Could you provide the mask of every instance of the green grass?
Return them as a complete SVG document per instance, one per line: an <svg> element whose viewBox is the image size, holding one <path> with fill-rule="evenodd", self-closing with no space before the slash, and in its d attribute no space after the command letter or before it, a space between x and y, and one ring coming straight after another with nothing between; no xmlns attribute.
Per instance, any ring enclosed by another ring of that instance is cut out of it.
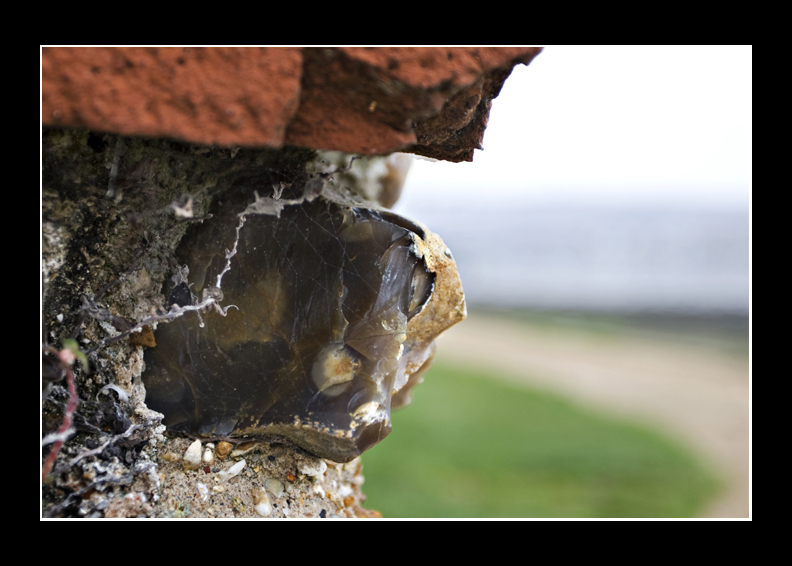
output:
<svg viewBox="0 0 792 566"><path fill-rule="evenodd" d="M494 380L473 371L436 365L415 392L414 404L393 414L393 433L363 457L366 507L380 511L384 517L692 517L716 493L718 483L688 452L651 430L581 408L556 396Z"/></svg>

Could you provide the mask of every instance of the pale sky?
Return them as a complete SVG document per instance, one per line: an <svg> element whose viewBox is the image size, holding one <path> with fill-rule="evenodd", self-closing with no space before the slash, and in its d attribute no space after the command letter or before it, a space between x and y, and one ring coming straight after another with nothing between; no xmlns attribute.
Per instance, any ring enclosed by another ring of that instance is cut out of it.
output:
<svg viewBox="0 0 792 566"><path fill-rule="evenodd" d="M512 191L525 199L543 202L665 202L747 206L752 176L752 48L748 46L704 47L547 47L529 66L517 65L493 104L482 151L476 151L473 163L456 164L415 161L404 191L437 192L478 191L485 197Z"/></svg>

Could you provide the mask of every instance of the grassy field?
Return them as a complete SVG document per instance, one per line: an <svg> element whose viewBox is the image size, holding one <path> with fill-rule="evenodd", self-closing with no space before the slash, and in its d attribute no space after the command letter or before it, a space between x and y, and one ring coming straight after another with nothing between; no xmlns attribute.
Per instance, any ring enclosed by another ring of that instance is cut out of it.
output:
<svg viewBox="0 0 792 566"><path fill-rule="evenodd" d="M582 518L593 517L692 517L718 492L718 483L689 453L652 430L581 408L557 396L502 382L468 369L436 365L416 391L412 406L393 413L393 433L379 445L363 456L366 507L380 511L384 517L436 518L533 517Z"/></svg>

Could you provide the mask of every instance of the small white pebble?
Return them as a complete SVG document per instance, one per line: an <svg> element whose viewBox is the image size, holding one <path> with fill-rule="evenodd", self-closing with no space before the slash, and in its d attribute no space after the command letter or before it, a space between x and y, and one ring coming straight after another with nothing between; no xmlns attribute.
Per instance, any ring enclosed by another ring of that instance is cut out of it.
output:
<svg viewBox="0 0 792 566"><path fill-rule="evenodd" d="M318 478L322 477L327 468L327 464L321 459L316 459L314 460L304 461L299 466L300 473Z"/></svg>
<svg viewBox="0 0 792 566"><path fill-rule="evenodd" d="M274 478L268 478L264 483L265 487L277 498L283 493L284 489L284 484L280 481Z"/></svg>
<svg viewBox="0 0 792 566"><path fill-rule="evenodd" d="M254 508L257 514L261 516L269 516L272 510L272 508L265 490L261 487L256 487L253 491Z"/></svg>
<svg viewBox="0 0 792 566"><path fill-rule="evenodd" d="M60 313L56 315L56 318L59 323L63 322L64 316L62 313Z"/></svg>
<svg viewBox="0 0 792 566"><path fill-rule="evenodd" d="M214 460L214 454L213 450L207 447L204 451L203 456L203 463L207 465L209 465L213 464Z"/></svg>
<svg viewBox="0 0 792 566"><path fill-rule="evenodd" d="M201 463L201 444L200 440L195 440L188 448L183 457L183 466L185 470L197 470Z"/></svg>
<svg viewBox="0 0 792 566"><path fill-rule="evenodd" d="M218 477L221 482L227 481L238 475L246 466L246 461L242 459L229 468L228 470L224 470L218 473Z"/></svg>
<svg viewBox="0 0 792 566"><path fill-rule="evenodd" d="M206 501L208 500L209 492L208 487L206 484L202 483L197 483L196 485L198 489L201 500L205 502Z"/></svg>

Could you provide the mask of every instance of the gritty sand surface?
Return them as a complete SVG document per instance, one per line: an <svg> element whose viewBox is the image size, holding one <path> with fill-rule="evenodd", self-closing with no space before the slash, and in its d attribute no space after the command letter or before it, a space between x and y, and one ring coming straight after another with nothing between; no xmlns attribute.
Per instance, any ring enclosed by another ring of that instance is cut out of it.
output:
<svg viewBox="0 0 792 566"><path fill-rule="evenodd" d="M719 474L727 487L702 513L702 517L749 518L749 356L706 348L681 341L666 341L624 334L605 334L527 324L475 314L443 335L438 342L437 360L450 364L463 364L481 367L494 377L514 380L565 395L579 402L650 424L692 449L715 474Z"/></svg>

